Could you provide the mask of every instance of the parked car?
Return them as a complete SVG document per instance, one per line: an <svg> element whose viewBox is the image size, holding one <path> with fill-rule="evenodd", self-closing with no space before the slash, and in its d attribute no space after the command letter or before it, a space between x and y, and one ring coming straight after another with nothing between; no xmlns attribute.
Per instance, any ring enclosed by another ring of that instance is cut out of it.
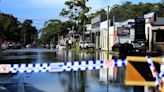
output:
<svg viewBox="0 0 164 92"><path fill-rule="evenodd" d="M26 48L31 48L31 44L27 44L29 45L26 45Z"/></svg>
<svg viewBox="0 0 164 92"><path fill-rule="evenodd" d="M8 42L8 48L11 49L13 48L13 42L9 41L11 42Z"/></svg>
<svg viewBox="0 0 164 92"><path fill-rule="evenodd" d="M1 48L3 50L8 49L8 45L7 41L2 41Z"/></svg>
<svg viewBox="0 0 164 92"><path fill-rule="evenodd" d="M87 41L82 41L80 42L79 43L79 47L80 49L85 48L95 48L95 44L92 43Z"/></svg>
<svg viewBox="0 0 164 92"><path fill-rule="evenodd" d="M1 45L1 49L4 50L8 48L8 45L3 43Z"/></svg>

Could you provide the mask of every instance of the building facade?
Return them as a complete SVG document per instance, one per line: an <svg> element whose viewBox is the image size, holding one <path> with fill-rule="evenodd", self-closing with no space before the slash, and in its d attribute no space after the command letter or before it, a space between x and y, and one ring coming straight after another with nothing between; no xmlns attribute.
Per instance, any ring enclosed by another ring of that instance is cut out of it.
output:
<svg viewBox="0 0 164 92"><path fill-rule="evenodd" d="M91 32L92 28L91 24L86 24L85 27L86 28L85 33L84 32L85 38L83 38L87 41L91 42Z"/></svg>
<svg viewBox="0 0 164 92"><path fill-rule="evenodd" d="M155 21L150 21L150 19L146 19L145 28L145 30L146 38L148 42L148 46L150 51L157 49L159 48L155 46L160 46L160 49L161 47L163 52L164 50L164 36L163 38L164 32L164 17L157 17Z"/></svg>
<svg viewBox="0 0 164 92"><path fill-rule="evenodd" d="M91 33L91 39L92 43L94 43L96 47L94 48L99 49L100 49L100 26L101 22L105 21L107 19L106 14L102 15L104 14L100 15L99 15L91 19L91 24L92 28Z"/></svg>
<svg viewBox="0 0 164 92"><path fill-rule="evenodd" d="M112 46L114 45L114 26L110 26L109 24L109 29L108 31L107 29L108 25L108 21L107 20L103 22L100 24L100 46L101 50L108 50L108 42L106 41L109 41L109 45L109 50L112 50ZM108 39L108 32L109 30L109 40ZM110 21L109 19L109 23L110 25Z"/></svg>
<svg viewBox="0 0 164 92"><path fill-rule="evenodd" d="M132 41L134 41L135 34L134 23L134 19L128 19L128 20L121 22L119 22L115 23L115 25L117 32L117 43L128 43Z"/></svg>

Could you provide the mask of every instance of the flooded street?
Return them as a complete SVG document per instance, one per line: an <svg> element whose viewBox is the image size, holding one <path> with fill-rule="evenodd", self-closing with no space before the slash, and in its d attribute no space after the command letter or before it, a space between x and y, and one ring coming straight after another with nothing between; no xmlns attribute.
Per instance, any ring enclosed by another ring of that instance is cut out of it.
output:
<svg viewBox="0 0 164 92"><path fill-rule="evenodd" d="M107 75L106 69L100 69L102 70L85 71L81 71L73 72L75 71L67 72L62 72L48 73L50 72L42 73L27 73L7 74L0 74L0 92L107 92L106 81L106 73ZM105 52L82 53L76 52L66 51L62 51L46 49L22 49L18 50L10 50L2 51L0 58L0 63L2 64L6 64L33 63L45 63L66 62L76 61L93 60L105 60L107 57ZM120 68L116 69L109 69L109 76L110 82L108 88L109 92L133 92L133 87L126 87L124 84L124 79L125 73L124 69Z"/></svg>

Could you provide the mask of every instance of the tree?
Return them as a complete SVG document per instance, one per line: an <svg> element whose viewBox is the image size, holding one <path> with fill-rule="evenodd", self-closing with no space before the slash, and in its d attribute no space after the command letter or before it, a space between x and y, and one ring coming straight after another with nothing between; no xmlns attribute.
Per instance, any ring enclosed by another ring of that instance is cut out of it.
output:
<svg viewBox="0 0 164 92"><path fill-rule="evenodd" d="M41 35L40 39L41 43L46 44L50 44L50 43L52 40L53 39L57 38L57 36L60 32L62 29L61 27L62 23L60 20L48 20L50 21L46 21L44 25L44 26L45 27L40 30L41 31Z"/></svg>
<svg viewBox="0 0 164 92"><path fill-rule="evenodd" d="M50 42L55 43L56 40L57 42L58 36L59 35L67 36L66 35L66 33L67 35L70 29L71 29L74 24L72 21L65 21L63 22L59 20L55 19L56 20L49 20L45 22L44 26L45 27L41 29L40 32L41 32L40 41L42 44L48 44L52 43Z"/></svg>
<svg viewBox="0 0 164 92"><path fill-rule="evenodd" d="M1 30L0 29L1 33L2 40L4 40L18 42L20 41L20 26L19 28L20 24L20 23L17 19L17 18L11 15L2 13L0 15L0 20Z"/></svg>
<svg viewBox="0 0 164 92"><path fill-rule="evenodd" d="M60 16L64 16L67 17L74 22L74 21L78 21L78 26L74 25L75 27L75 29L80 29L81 30L83 23L83 22L87 20L87 16L84 14L87 14L89 12L90 8L91 7L87 7L86 4L86 2L89 0L69 0L65 2L65 5L69 8L67 9L64 8L64 10L63 8L60 14Z"/></svg>
<svg viewBox="0 0 164 92"><path fill-rule="evenodd" d="M61 35L66 34L69 32L74 24L73 22L68 20L69 21L66 21L62 22L62 29L60 33ZM76 28L75 30L77 30Z"/></svg>
<svg viewBox="0 0 164 92"><path fill-rule="evenodd" d="M104 10L106 9L102 9L98 11L97 11L94 13L89 14L87 19L86 24L91 24L91 19L98 15L106 15L108 13Z"/></svg>
<svg viewBox="0 0 164 92"><path fill-rule="evenodd" d="M110 12L110 16L111 20L113 15L114 17L115 15L116 21L123 21L127 19L139 17L145 16L143 15L151 12L156 12L159 17L163 17L164 15L163 11L164 12L163 6L164 8L164 3L160 2L162 3L141 3L141 2L138 4L134 4L130 2L126 2L121 5L114 5L111 10Z"/></svg>
<svg viewBox="0 0 164 92"><path fill-rule="evenodd" d="M33 24L32 20L26 19L22 24L21 29L22 27L22 30L21 35L22 33L21 38L21 43L25 44L23 45L32 44L36 41L37 37L37 29L36 28L32 26L32 22Z"/></svg>
<svg viewBox="0 0 164 92"><path fill-rule="evenodd" d="M156 3L153 8L153 11L155 11L159 17L164 17L164 2L160 3Z"/></svg>

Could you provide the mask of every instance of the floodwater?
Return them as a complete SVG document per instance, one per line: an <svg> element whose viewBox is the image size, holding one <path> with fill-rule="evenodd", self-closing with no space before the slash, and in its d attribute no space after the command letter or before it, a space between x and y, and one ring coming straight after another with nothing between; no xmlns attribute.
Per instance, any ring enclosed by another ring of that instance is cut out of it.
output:
<svg viewBox="0 0 164 92"><path fill-rule="evenodd" d="M7 74L0 74L0 92L107 92L108 89L108 91L109 92L133 92L133 87L128 87L124 85L124 83L125 73L124 68L120 68L116 69L109 69L109 84L107 89L106 83L107 84L106 78L107 73L107 69L96 70L82 71L72 72L74 71L68 72L62 72L48 73L50 72L42 73L27 73ZM2 51L0 58L0 62L1 64L22 63L37 63L56 62L71 61L94 60L106 59L107 57L105 52L93 52L88 53L66 51L66 50L62 51L46 49L22 49L18 50L10 50Z"/></svg>

